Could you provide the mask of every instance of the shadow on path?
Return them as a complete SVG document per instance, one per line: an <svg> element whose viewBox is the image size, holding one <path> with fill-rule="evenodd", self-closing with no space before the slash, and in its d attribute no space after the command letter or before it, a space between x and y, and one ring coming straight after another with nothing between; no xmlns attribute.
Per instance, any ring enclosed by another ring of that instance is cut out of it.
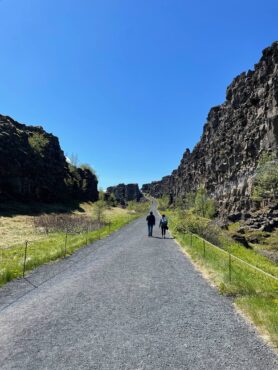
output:
<svg viewBox="0 0 278 370"><path fill-rule="evenodd" d="M156 236L152 236L152 238L159 239L160 239L164 240L162 239L167 240L174 240L174 238L172 237L164 237L166 238Z"/></svg>

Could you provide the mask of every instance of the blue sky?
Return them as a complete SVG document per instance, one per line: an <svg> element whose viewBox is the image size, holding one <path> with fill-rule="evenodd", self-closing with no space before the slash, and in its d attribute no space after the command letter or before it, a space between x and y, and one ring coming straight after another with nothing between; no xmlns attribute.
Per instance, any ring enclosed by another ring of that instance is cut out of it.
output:
<svg viewBox="0 0 278 370"><path fill-rule="evenodd" d="M136 182L143 183L159 179L177 167L186 147L192 149L199 139L210 107L223 103L227 86L237 74L252 68L260 58L262 49L278 39L278 0L254 1L167 0L1 0L0 5L1 22L0 35L1 54L0 61L0 113L8 115L23 123L41 126L59 137L62 148L68 155L77 154L80 162L91 164L97 172L102 187L124 182Z"/></svg>

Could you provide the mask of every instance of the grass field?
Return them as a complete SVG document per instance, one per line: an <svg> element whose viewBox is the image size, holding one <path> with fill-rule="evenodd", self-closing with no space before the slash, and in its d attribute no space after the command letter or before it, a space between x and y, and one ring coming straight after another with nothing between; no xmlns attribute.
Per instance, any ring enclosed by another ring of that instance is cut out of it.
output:
<svg viewBox="0 0 278 370"><path fill-rule="evenodd" d="M30 215L6 216L1 217L0 222L1 233L0 256L0 286L13 279L23 275L24 259L26 271L30 270L40 265L66 256L72 253L79 248L107 236L133 220L141 216L141 212L114 207L104 211L102 226L96 230L74 234L66 234L65 232L41 233L34 227L34 217L38 217L37 215L33 216ZM71 213L77 215L84 215L95 218L95 205L91 203L84 203L76 210ZM24 255L27 250L26 261ZM28 240L27 249L25 241Z"/></svg>
<svg viewBox="0 0 278 370"><path fill-rule="evenodd" d="M189 234L178 232L175 228L175 220L176 214L172 211L166 213L170 216L170 228L174 236L183 248L191 257L193 261L218 288L221 293L227 295L234 297L235 303L258 328L262 335L268 338L277 350L278 348L278 281L248 266L232 257L230 263L229 256L222 251L209 245L209 243L205 243L200 239ZM272 262L254 250L244 248L236 243L228 247L225 251L255 266L278 278L278 265Z"/></svg>
<svg viewBox="0 0 278 370"><path fill-rule="evenodd" d="M15 215L13 214L8 216L4 215L0 216L0 228L1 232L0 245L0 249L9 247L23 243L27 240L32 241L43 239L45 236L38 232L34 227L34 218L39 215L35 212L29 212L32 214L28 214L26 209L26 214ZM70 214L94 217L95 211L95 205L89 202L87 203L82 203L77 209L70 212ZM115 207L104 210L104 217L107 221L116 217L126 215L131 213L127 210L122 208ZM51 212L52 213L59 214L59 211ZM45 213L43 207L41 213Z"/></svg>

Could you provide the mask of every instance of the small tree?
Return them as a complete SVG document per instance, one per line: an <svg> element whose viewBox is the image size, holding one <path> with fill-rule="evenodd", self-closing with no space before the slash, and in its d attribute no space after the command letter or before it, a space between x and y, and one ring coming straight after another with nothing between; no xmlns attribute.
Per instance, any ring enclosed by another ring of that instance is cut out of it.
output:
<svg viewBox="0 0 278 370"><path fill-rule="evenodd" d="M74 153L71 154L69 159L71 164L76 167L78 167L78 163L79 163L78 159L78 155Z"/></svg>
<svg viewBox="0 0 278 370"><path fill-rule="evenodd" d="M252 192L252 199L255 200L260 201L264 199L271 199L277 202L278 198L278 161L275 159L274 154L270 154L264 153L259 161L255 176L254 177Z"/></svg>
<svg viewBox="0 0 278 370"><path fill-rule="evenodd" d="M104 217L105 211L107 208L107 203L103 200L98 200L98 201L94 203L95 209L95 211L96 219L99 224L100 225L103 221L104 223Z"/></svg>
<svg viewBox="0 0 278 370"><path fill-rule="evenodd" d="M177 197L177 199L175 201L175 207L181 210L187 210L191 208L194 208L195 203L195 199L196 195L194 192L188 192L183 196Z"/></svg>
<svg viewBox="0 0 278 370"><path fill-rule="evenodd" d="M99 190L99 200L101 200L105 201L106 200L105 197L105 193L103 189L101 187Z"/></svg>
<svg viewBox="0 0 278 370"><path fill-rule="evenodd" d="M200 187L197 191L196 193L195 200L194 204L196 213L203 217L210 218L212 218L215 214L215 205L214 201L210 198L209 197L204 187Z"/></svg>
<svg viewBox="0 0 278 370"><path fill-rule="evenodd" d="M196 193L192 192L188 192L187 194L186 192L185 199L185 205L186 209L189 209L194 207L195 203Z"/></svg>
<svg viewBox="0 0 278 370"><path fill-rule="evenodd" d="M158 199L160 211L161 209L162 211L167 209L169 207L170 201L169 197L168 195L164 195L159 199Z"/></svg>
<svg viewBox="0 0 278 370"><path fill-rule="evenodd" d="M180 210L185 210L186 208L186 204L185 197L181 196L180 196L176 198L175 201L175 207Z"/></svg>

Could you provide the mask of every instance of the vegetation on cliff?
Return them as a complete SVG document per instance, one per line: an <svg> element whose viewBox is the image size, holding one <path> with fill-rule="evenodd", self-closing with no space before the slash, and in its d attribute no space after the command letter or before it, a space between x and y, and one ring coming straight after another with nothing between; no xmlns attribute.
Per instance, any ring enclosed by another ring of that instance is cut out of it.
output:
<svg viewBox="0 0 278 370"><path fill-rule="evenodd" d="M278 197L278 161L273 153L263 153L259 161L255 174L253 184L252 192L252 196L253 200L258 201L266 200L272 202L277 203Z"/></svg>

